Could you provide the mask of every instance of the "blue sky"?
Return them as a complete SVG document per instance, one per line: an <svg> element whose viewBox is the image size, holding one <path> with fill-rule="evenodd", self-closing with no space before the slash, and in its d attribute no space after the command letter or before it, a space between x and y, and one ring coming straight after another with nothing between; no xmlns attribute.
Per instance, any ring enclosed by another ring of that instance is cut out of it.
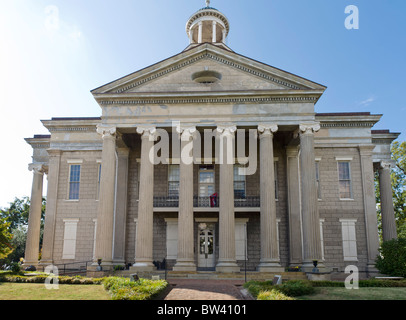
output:
<svg viewBox="0 0 406 320"><path fill-rule="evenodd" d="M100 116L100 109L90 93L92 89L181 52L188 44L185 28L186 21L196 11L205 6L205 0L114 0L13 0L0 2L0 114L1 128L0 145L2 153L0 160L1 175L0 192L0 207L6 207L15 197L30 196L32 175L28 170L32 151L23 138L48 133L39 120L54 117ZM406 101L402 96L406 87L405 37L406 25L406 1L402 0L305 0L212 0L211 5L224 13L230 21L231 28L228 40L229 47L238 53L325 85L328 89L316 105L316 112L368 112L385 115L375 129L389 129L393 132L403 132L398 140L405 140ZM349 4L359 7L359 30L347 30L343 24L347 16L344 11Z"/></svg>

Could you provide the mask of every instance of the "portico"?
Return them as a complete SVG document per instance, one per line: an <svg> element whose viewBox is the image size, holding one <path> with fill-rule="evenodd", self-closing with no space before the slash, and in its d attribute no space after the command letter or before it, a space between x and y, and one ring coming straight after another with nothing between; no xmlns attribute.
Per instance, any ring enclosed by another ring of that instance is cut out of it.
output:
<svg viewBox="0 0 406 320"><path fill-rule="evenodd" d="M225 44L230 28L229 20L209 3L191 16L186 25L189 44L186 49L174 56L90 91L101 109L101 118L53 118L42 122L51 134L26 140L34 148L32 200L25 263L38 265L40 206L44 173L48 173L48 184L42 264L94 261L90 269L95 270L100 259L103 270L111 270L118 265L129 265L132 271L154 271L157 261L165 261L169 270L184 272L209 270L221 273L239 272L244 268L261 273L281 272L288 267L301 267L304 272L311 272L317 259L319 271L344 270L347 264L357 265L361 272L373 272L379 245L374 187L374 170L379 170L384 240L396 237L390 182L390 144L398 134L371 130L382 116L368 113L315 113L315 106L327 88L323 85L235 53Z"/></svg>

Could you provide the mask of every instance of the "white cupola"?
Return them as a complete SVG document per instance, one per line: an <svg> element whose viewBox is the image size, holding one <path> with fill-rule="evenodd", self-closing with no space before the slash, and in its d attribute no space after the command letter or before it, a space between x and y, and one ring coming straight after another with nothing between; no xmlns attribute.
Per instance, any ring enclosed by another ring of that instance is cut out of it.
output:
<svg viewBox="0 0 406 320"><path fill-rule="evenodd" d="M210 6L210 0L206 0L206 6L198 11L190 17L186 25L186 32L189 38L190 46L189 44L188 48L204 43L210 43L221 46L229 50L230 50L225 44L229 31L229 22L225 15L216 9Z"/></svg>

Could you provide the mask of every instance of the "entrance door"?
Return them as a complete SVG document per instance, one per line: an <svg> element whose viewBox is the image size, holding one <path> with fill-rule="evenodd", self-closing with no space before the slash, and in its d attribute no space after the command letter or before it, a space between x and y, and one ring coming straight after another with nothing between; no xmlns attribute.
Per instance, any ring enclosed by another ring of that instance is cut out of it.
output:
<svg viewBox="0 0 406 320"><path fill-rule="evenodd" d="M212 270L215 266L214 242L214 229L210 228L199 230L198 245L199 249L198 262L198 268L202 270Z"/></svg>

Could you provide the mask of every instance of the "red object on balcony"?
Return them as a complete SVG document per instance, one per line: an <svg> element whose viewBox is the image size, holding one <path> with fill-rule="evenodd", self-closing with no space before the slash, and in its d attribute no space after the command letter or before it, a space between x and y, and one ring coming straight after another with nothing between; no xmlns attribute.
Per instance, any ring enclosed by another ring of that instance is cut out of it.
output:
<svg viewBox="0 0 406 320"><path fill-rule="evenodd" d="M218 195L219 194L215 193L211 195L210 198L210 206L213 207L217 207L218 205Z"/></svg>

